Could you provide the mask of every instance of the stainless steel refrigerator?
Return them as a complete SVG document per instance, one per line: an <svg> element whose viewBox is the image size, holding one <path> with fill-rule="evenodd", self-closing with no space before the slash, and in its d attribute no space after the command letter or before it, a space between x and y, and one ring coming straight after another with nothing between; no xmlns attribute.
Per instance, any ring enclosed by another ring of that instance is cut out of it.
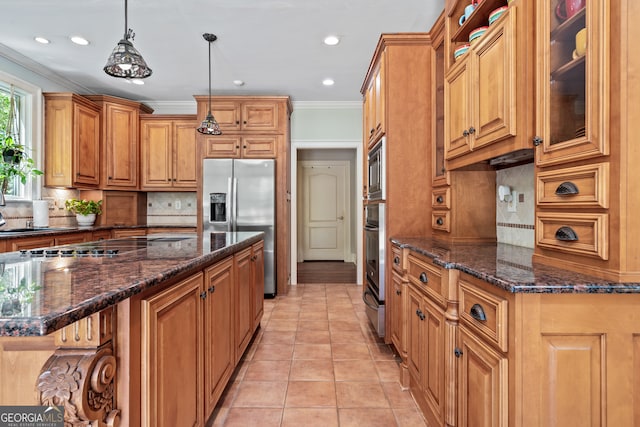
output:
<svg viewBox="0 0 640 427"><path fill-rule="evenodd" d="M275 159L203 159L203 232L244 231L264 231L265 297L270 298L276 296L275 264Z"/></svg>

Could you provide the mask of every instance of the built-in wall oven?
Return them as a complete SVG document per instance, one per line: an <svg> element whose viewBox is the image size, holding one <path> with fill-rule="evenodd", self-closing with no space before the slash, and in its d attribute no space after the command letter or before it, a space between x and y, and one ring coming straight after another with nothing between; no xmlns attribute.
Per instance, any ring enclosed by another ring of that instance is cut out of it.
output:
<svg viewBox="0 0 640 427"><path fill-rule="evenodd" d="M384 227L385 221L385 203L369 203L365 208L365 224L364 228L365 242L365 263L366 281L363 293L363 300L366 306L366 311L367 315L380 337L384 337L385 331L385 250L386 239Z"/></svg>

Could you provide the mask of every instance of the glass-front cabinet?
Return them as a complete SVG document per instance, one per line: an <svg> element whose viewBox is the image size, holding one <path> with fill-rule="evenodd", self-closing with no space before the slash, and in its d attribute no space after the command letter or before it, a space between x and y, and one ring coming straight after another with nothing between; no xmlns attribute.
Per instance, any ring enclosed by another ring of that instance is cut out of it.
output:
<svg viewBox="0 0 640 427"><path fill-rule="evenodd" d="M536 163L540 166L552 165L609 154L608 142L605 138L608 106L608 45L606 24L608 20L608 2L599 0L543 0L538 2L537 37L538 60L537 85L538 91L536 135L533 142L537 147Z"/></svg>

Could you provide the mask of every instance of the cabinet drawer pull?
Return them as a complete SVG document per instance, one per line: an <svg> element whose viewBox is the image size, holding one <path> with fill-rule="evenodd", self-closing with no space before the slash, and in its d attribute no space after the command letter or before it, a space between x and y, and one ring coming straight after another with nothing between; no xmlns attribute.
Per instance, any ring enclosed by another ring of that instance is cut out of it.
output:
<svg viewBox="0 0 640 427"><path fill-rule="evenodd" d="M482 321L486 321L486 315L481 305L476 303L472 306L470 310L470 314L475 320Z"/></svg>
<svg viewBox="0 0 640 427"><path fill-rule="evenodd" d="M578 188L574 183L570 182L563 182L556 188L555 193L555 194L560 196L569 195L575 195L579 194L579 190Z"/></svg>
<svg viewBox="0 0 640 427"><path fill-rule="evenodd" d="M440 226L442 226L444 223L444 221L442 217L438 217L436 220L436 224Z"/></svg>
<svg viewBox="0 0 640 427"><path fill-rule="evenodd" d="M393 259L394 264L399 265L400 260L399 257L395 256L397 257L394 257L394 261Z"/></svg>
<svg viewBox="0 0 640 427"><path fill-rule="evenodd" d="M538 146L542 144L543 140L541 137L537 136L536 135L533 139L533 144L534 146Z"/></svg>
<svg viewBox="0 0 640 427"><path fill-rule="evenodd" d="M425 283L425 284L428 283L428 278L425 272L422 272L419 277L420 282Z"/></svg>
<svg viewBox="0 0 640 427"><path fill-rule="evenodd" d="M457 348L456 349L455 347L454 352L455 357L459 358L463 355L463 351L461 349Z"/></svg>
<svg viewBox="0 0 640 427"><path fill-rule="evenodd" d="M444 200L444 199L442 195L438 195L440 196L437 196L436 201L438 204L442 204Z"/></svg>
<svg viewBox="0 0 640 427"><path fill-rule="evenodd" d="M401 295L402 292L399 290L394 291L397 293L395 294L399 296L400 295Z"/></svg>
<svg viewBox="0 0 640 427"><path fill-rule="evenodd" d="M558 229L555 234L555 238L558 240L563 241L568 241L570 242L579 240L577 235L574 230L570 227L566 226L563 226Z"/></svg>

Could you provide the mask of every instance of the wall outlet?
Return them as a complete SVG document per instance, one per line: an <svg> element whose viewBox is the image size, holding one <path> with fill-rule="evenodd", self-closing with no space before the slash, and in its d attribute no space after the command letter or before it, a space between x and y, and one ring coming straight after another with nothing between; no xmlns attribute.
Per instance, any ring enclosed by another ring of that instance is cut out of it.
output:
<svg viewBox="0 0 640 427"><path fill-rule="evenodd" d="M174 205L174 206L176 210L180 210L181 208L181 201L179 200L175 200Z"/></svg>
<svg viewBox="0 0 640 427"><path fill-rule="evenodd" d="M511 199L507 204L507 211L510 212L517 212L518 195L518 191L512 191L511 194Z"/></svg>

